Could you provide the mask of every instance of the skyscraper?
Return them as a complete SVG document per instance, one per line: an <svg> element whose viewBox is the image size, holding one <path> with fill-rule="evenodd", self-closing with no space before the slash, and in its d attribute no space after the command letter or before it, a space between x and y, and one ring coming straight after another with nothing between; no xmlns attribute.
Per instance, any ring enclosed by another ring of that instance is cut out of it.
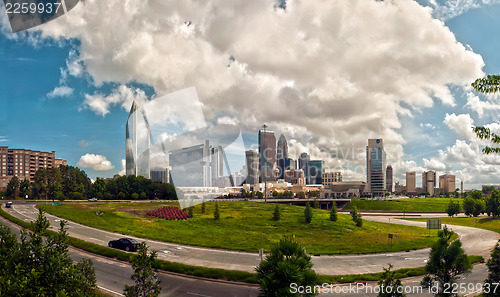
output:
<svg viewBox="0 0 500 297"><path fill-rule="evenodd" d="M257 151L252 150L248 150L247 152L246 150L246 164L247 174L246 183L249 184L253 185L258 183L259 181L259 155Z"/></svg>
<svg viewBox="0 0 500 297"><path fill-rule="evenodd" d="M284 159L288 158L288 148L287 141L284 135L282 134L281 134L277 144L276 159L277 160Z"/></svg>
<svg viewBox="0 0 500 297"><path fill-rule="evenodd" d="M295 169L296 165L295 167L296 161L290 158L282 158L277 160L279 169L278 176L279 179L284 179L284 172L288 170Z"/></svg>
<svg viewBox="0 0 500 297"><path fill-rule="evenodd" d="M259 130L259 165L260 181L276 181L276 139L273 131L267 130Z"/></svg>
<svg viewBox="0 0 500 297"><path fill-rule="evenodd" d="M444 194L454 192L456 188L455 187L455 175L451 175L448 174L444 175L439 176L439 186L442 194L443 193Z"/></svg>
<svg viewBox="0 0 500 297"><path fill-rule="evenodd" d="M393 169L391 165L387 165L386 172L386 190L390 193L394 192L393 191Z"/></svg>
<svg viewBox="0 0 500 297"><path fill-rule="evenodd" d="M126 175L131 175L142 176L146 178L150 178L150 127L143 108L138 106L134 100L126 123L126 138L125 142L126 148Z"/></svg>
<svg viewBox="0 0 500 297"><path fill-rule="evenodd" d="M385 196L386 188L386 176L385 171L386 167L385 165L386 155L384 150L383 141L382 139L368 139L368 146L366 147L367 165L367 183L370 190L373 196Z"/></svg>
<svg viewBox="0 0 500 297"><path fill-rule="evenodd" d="M428 193L430 195L434 195L434 189L436 186L436 173L433 171L422 172L422 186L424 193Z"/></svg>
<svg viewBox="0 0 500 297"><path fill-rule="evenodd" d="M319 185L322 184L323 180L323 174L325 171L325 162L321 160L309 160L307 163L306 182L308 184L315 184Z"/></svg>
<svg viewBox="0 0 500 297"><path fill-rule="evenodd" d="M406 172L406 190L407 194L415 194L416 192L416 172L414 171L412 172Z"/></svg>

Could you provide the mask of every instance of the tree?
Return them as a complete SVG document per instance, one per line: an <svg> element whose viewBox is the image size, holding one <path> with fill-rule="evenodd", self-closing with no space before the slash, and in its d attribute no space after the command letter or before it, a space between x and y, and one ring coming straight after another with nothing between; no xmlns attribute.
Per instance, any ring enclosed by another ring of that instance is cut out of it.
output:
<svg viewBox="0 0 500 297"><path fill-rule="evenodd" d="M306 206L304 212L305 221L307 224L311 223L313 215L313 213L310 205L308 201L306 204Z"/></svg>
<svg viewBox="0 0 500 297"><path fill-rule="evenodd" d="M483 196L483 192L478 190L474 191L470 193L471 198L476 199L481 199L483 198L482 194Z"/></svg>
<svg viewBox="0 0 500 297"><path fill-rule="evenodd" d="M60 171L56 168L46 168L37 170L34 177L33 190L33 197L37 199L48 199L55 200L55 192L61 191L62 186L61 183L61 175Z"/></svg>
<svg viewBox="0 0 500 297"><path fill-rule="evenodd" d="M13 176L7 185L6 191L6 195L8 198L15 199L15 198L17 195L19 187L19 179L15 176Z"/></svg>
<svg viewBox="0 0 500 297"><path fill-rule="evenodd" d="M460 205L458 201L456 203L451 200L450 201L447 207L447 212L448 216L452 217L460 213Z"/></svg>
<svg viewBox="0 0 500 297"><path fill-rule="evenodd" d="M97 177L94 183L92 183L90 190L90 195L93 199L94 198L102 199L103 196L105 191L106 185L103 179ZM138 198L137 196L136 200Z"/></svg>
<svg viewBox="0 0 500 297"><path fill-rule="evenodd" d="M353 206L353 210L351 211L351 215L352 219L355 223L357 227L362 227L362 219L361 215L358 211L356 206Z"/></svg>
<svg viewBox="0 0 500 297"><path fill-rule="evenodd" d="M37 220L31 223L31 232L21 230L21 238L19 242L10 229L0 226L0 271L0 296L96 296L97 288L94 269L90 260L83 260L74 265L68 253L68 236L64 228L65 222L61 220L59 231L55 234L47 232L50 225L40 209Z"/></svg>
<svg viewBox="0 0 500 297"><path fill-rule="evenodd" d="M476 79L471 85L475 90L486 94L497 93L500 89L500 75L488 75L487 77L483 78ZM500 136L494 133L488 128L482 126L480 127L472 127L473 131L476 133L477 137L481 139L488 140L494 144L500 144ZM482 151L485 154L500 153L500 147L495 147L485 146Z"/></svg>
<svg viewBox="0 0 500 297"><path fill-rule="evenodd" d="M395 279L394 276L395 273L392 271L393 265L389 264L389 267L382 270L384 270L382 274L381 279L378 283L380 288L379 292L378 297L402 297L406 296L404 293L404 288L400 280L401 279Z"/></svg>
<svg viewBox="0 0 500 297"><path fill-rule="evenodd" d="M275 221L279 221L280 219L280 213L279 204L276 204L275 209L273 215L273 220Z"/></svg>
<svg viewBox="0 0 500 297"><path fill-rule="evenodd" d="M491 254L491 256L486 265L487 265L489 273L487 278L484 283L483 291L485 296L496 296L500 293L497 287L497 284L500 283L500 240L496 245Z"/></svg>
<svg viewBox="0 0 500 297"><path fill-rule="evenodd" d="M439 238L432 248L430 254L430 258L425 267L426 274L420 284L428 289L437 285L438 292L437 296L453 296L450 289L454 283L456 283L460 275L467 274L471 271L472 267L462 247L461 241L459 239L455 240L450 243L453 232L449 231L445 225L443 230L439 232Z"/></svg>
<svg viewBox="0 0 500 297"><path fill-rule="evenodd" d="M23 198L25 198L28 194L29 196L30 188L30 181L26 178L22 180L19 185L19 195Z"/></svg>
<svg viewBox="0 0 500 297"><path fill-rule="evenodd" d="M300 245L292 239L284 238L272 246L270 254L266 256L265 260L261 262L256 269L258 281L260 285L260 297L288 296L316 296L317 294L313 291L302 294L298 292L294 292L293 288L291 284L311 289L316 285L317 277L316 273L312 269L313 265L311 259Z"/></svg>
<svg viewBox="0 0 500 297"><path fill-rule="evenodd" d="M264 194L262 192L258 191L257 190L256 194L259 199L263 199L264 198Z"/></svg>
<svg viewBox="0 0 500 297"><path fill-rule="evenodd" d="M486 206L485 210L489 217L490 215L494 217L500 216L500 191L498 191L495 187L491 192L491 196L489 196L486 200Z"/></svg>
<svg viewBox="0 0 500 297"><path fill-rule="evenodd" d="M194 206L192 206L188 208L188 214L191 219L193 216L193 214Z"/></svg>
<svg viewBox="0 0 500 297"><path fill-rule="evenodd" d="M474 199L474 206L472 215L475 217L479 216L479 215L484 213L485 211L485 204L484 200L480 199L476 199L475 201Z"/></svg>
<svg viewBox="0 0 500 297"><path fill-rule="evenodd" d="M205 214L206 210L206 205L205 201L203 201L201 207L201 213L204 214Z"/></svg>
<svg viewBox="0 0 500 297"><path fill-rule="evenodd" d="M474 206L475 202L473 198L469 197L468 197L464 200L463 205L463 209L466 216L472 216L472 215L474 212Z"/></svg>
<svg viewBox="0 0 500 297"><path fill-rule="evenodd" d="M316 199L314 199L314 203L313 206L315 209L319 209L320 208L319 203L320 202Z"/></svg>
<svg viewBox="0 0 500 297"><path fill-rule="evenodd" d="M134 286L125 285L124 294L127 297L150 297L159 296L161 292L160 283L157 276L157 270L152 267L155 262L157 257L156 251L151 251L148 256L148 248L145 242L141 242L138 247L138 253L132 257L132 267L134 271L131 277L131 279L136 282Z"/></svg>
<svg viewBox="0 0 500 297"><path fill-rule="evenodd" d="M219 220L220 218L220 216L218 203L217 201L215 204L214 216L214 220Z"/></svg>
<svg viewBox="0 0 500 297"><path fill-rule="evenodd" d="M332 208L330 214L330 221L336 222L338 218L338 213L337 206L334 200L332 203Z"/></svg>

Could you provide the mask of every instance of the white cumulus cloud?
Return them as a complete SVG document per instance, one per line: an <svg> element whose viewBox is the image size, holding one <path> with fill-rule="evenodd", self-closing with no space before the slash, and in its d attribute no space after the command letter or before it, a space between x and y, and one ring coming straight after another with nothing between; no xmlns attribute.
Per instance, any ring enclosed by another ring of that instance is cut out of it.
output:
<svg viewBox="0 0 500 297"><path fill-rule="evenodd" d="M110 161L109 162L105 156L87 153L87 154L83 155L80 159L76 165L82 168L91 168L96 171L107 171L115 168L115 167Z"/></svg>
<svg viewBox="0 0 500 297"><path fill-rule="evenodd" d="M48 98L65 97L69 96L73 94L74 89L63 85L64 86L59 86L55 88L50 92L47 95Z"/></svg>

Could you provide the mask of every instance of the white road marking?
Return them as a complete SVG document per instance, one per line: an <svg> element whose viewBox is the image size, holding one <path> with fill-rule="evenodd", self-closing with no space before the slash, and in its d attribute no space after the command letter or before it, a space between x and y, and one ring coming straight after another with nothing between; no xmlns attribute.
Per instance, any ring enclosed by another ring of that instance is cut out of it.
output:
<svg viewBox="0 0 500 297"><path fill-rule="evenodd" d="M206 297L211 297L213 296L201 294L189 292L185 292L189 295L199 296Z"/></svg>
<svg viewBox="0 0 500 297"><path fill-rule="evenodd" d="M99 288L105 291L115 294L119 296L124 296L124 295L118 292L116 292L114 291L101 286L98 286Z"/></svg>

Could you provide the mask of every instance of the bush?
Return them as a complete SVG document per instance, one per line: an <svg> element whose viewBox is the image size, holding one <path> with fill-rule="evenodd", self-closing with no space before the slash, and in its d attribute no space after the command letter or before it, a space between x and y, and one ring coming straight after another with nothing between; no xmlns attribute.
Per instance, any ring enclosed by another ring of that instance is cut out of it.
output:
<svg viewBox="0 0 500 297"><path fill-rule="evenodd" d="M214 216L214 220L219 220L220 218L220 216L218 203L217 201L215 204Z"/></svg>
<svg viewBox="0 0 500 297"><path fill-rule="evenodd" d="M133 200L137 200L139 198L139 194L138 193L135 193L131 194L131 199Z"/></svg>
<svg viewBox="0 0 500 297"><path fill-rule="evenodd" d="M280 213L279 204L276 204L275 209L273 215L273 220L275 221L279 221L280 219Z"/></svg>
<svg viewBox="0 0 500 297"><path fill-rule="evenodd" d="M336 222L338 218L337 210L337 206L334 200L332 203L332 209L330 213L330 221Z"/></svg>
<svg viewBox="0 0 500 297"><path fill-rule="evenodd" d="M305 222L308 224L311 223L313 215L313 213L310 205L308 201L306 204L306 207L304 211Z"/></svg>
<svg viewBox="0 0 500 297"><path fill-rule="evenodd" d="M351 212L352 219L355 223L357 227L362 227L362 219L361 215L358 211L356 206L353 206L353 210Z"/></svg>

